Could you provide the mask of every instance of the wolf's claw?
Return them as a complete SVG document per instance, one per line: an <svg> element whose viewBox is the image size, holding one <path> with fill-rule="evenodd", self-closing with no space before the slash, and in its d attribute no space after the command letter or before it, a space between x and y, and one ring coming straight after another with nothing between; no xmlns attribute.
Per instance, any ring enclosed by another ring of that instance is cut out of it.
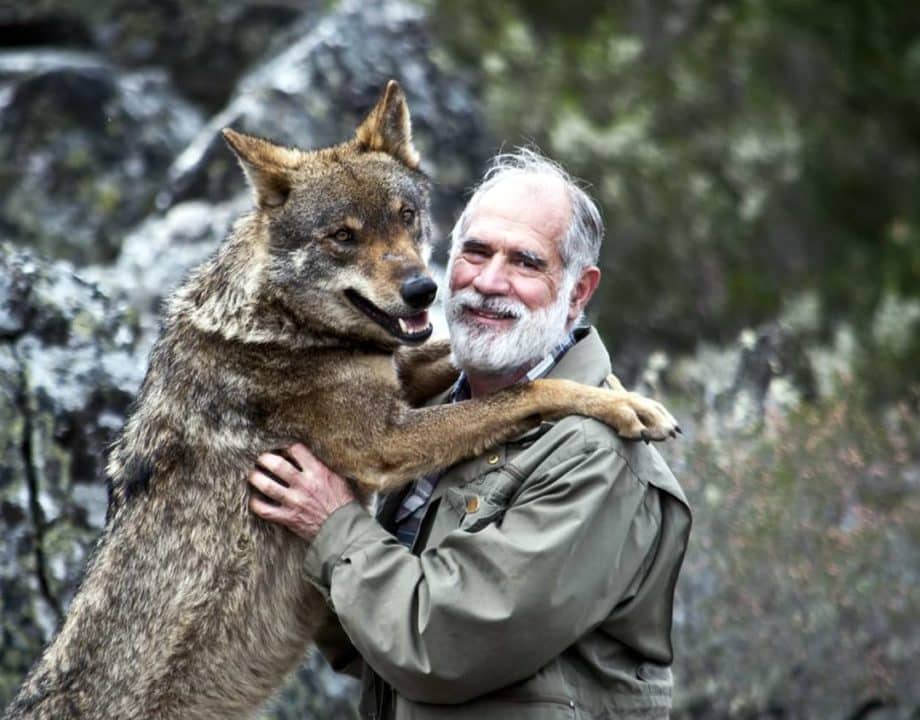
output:
<svg viewBox="0 0 920 720"><path fill-rule="evenodd" d="M642 396L636 393L623 390L612 390L615 394L620 396L629 411L629 419L621 417L618 422L613 423L622 437L637 440L643 440L647 445L654 441L663 441L676 438L681 431L676 420L661 403ZM608 386L612 382L608 378ZM613 382L619 382L614 377Z"/></svg>

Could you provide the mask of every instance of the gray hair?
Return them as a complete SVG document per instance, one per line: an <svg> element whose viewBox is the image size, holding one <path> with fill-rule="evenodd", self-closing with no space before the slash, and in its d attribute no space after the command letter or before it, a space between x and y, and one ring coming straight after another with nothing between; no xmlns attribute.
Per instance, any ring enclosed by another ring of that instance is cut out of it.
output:
<svg viewBox="0 0 920 720"><path fill-rule="evenodd" d="M451 257L455 251L469 222L470 216L481 197L488 191L506 179L539 176L554 178L562 182L568 193L571 206L571 218L559 246L560 255L567 277L575 279L587 268L598 263L601 245L604 235L604 227L600 212L595 202L571 175L562 166L530 148L516 148L513 152L500 154L495 157L451 231Z"/></svg>

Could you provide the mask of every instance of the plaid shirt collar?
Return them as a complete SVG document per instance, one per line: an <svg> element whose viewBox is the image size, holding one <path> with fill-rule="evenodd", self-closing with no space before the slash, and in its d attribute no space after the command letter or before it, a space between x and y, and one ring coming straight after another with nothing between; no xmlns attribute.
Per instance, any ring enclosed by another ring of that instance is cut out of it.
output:
<svg viewBox="0 0 920 720"><path fill-rule="evenodd" d="M570 332L563 341L556 346L522 378L517 383L529 382L543 377L549 373L561 359L566 352L577 343L574 332ZM448 401L452 403L470 399L471 391L466 373L462 372L453 386L448 396Z"/></svg>

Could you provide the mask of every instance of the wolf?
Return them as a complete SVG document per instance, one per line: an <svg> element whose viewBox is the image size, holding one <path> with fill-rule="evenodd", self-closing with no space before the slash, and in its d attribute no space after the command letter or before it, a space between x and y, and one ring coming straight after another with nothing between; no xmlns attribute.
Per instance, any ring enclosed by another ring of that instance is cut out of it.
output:
<svg viewBox="0 0 920 720"><path fill-rule="evenodd" d="M246 475L261 452L303 441L364 494L388 490L481 452L546 420L576 413L596 417L630 438L663 439L675 432L675 421L660 404L625 391L613 378L614 391L560 380L539 380L451 406L414 407L454 378L447 343L425 342L433 332L427 314L437 289L425 266L431 233L428 180L419 167L405 95L393 80L351 139L337 146L307 152L227 129L223 133L243 168L254 196L254 209L237 221L217 253L190 274L169 300L141 390L109 457L110 503L105 527L61 628L32 669L4 716L8 720L82 718L207 720L250 717L277 688L278 680L296 667L327 608L319 593L306 582L302 570L307 544L250 512Z"/></svg>

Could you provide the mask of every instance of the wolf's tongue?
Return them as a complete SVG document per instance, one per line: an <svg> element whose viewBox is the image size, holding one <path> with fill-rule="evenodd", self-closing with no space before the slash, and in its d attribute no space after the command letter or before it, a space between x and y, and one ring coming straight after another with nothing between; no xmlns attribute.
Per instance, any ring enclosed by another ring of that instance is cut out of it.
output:
<svg viewBox="0 0 920 720"><path fill-rule="evenodd" d="M401 331L405 333L416 333L427 329L429 324L427 310L416 315L399 319L399 326Z"/></svg>

